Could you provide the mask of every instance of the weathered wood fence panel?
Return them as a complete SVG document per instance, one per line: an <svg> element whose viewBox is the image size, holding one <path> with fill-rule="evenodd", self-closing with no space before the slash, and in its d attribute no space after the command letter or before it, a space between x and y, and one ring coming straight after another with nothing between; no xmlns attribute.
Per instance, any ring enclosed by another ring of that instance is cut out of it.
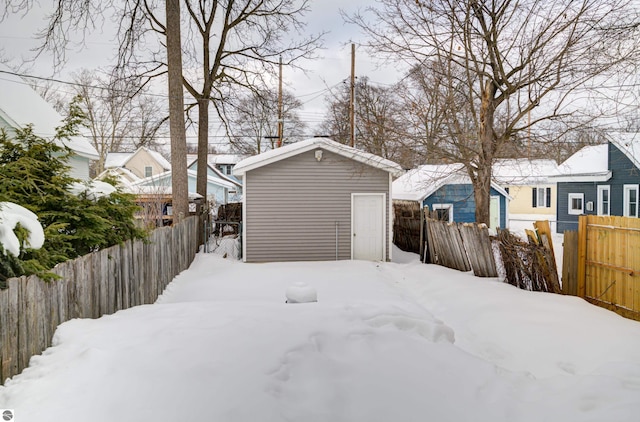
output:
<svg viewBox="0 0 640 422"><path fill-rule="evenodd" d="M462 271L473 271L476 276L483 277L498 277L488 229L485 225L452 223L431 219L427 219L426 225L429 262Z"/></svg>
<svg viewBox="0 0 640 422"><path fill-rule="evenodd" d="M588 215L579 217L578 246L577 294L590 302L614 311L628 318L640 320L640 219L636 218Z"/></svg>
<svg viewBox="0 0 640 422"><path fill-rule="evenodd" d="M468 251L467 256L472 269L475 275L479 277L497 277L497 271L492 246L492 242L486 225L482 225L466 223L458 226L464 243L465 249Z"/></svg>
<svg viewBox="0 0 640 422"><path fill-rule="evenodd" d="M393 230L393 243L405 252L421 253L421 245L422 211L419 203L415 201L407 201L393 200L394 217Z"/></svg>
<svg viewBox="0 0 640 422"><path fill-rule="evenodd" d="M471 270L464 244L457 223L450 223L431 219L427 219L427 230L429 253L431 257L431 262L440 265L466 272Z"/></svg>
<svg viewBox="0 0 640 422"><path fill-rule="evenodd" d="M0 382L17 374L27 367L31 357L41 353L49 346L58 325L73 318L95 318L137 305L153 303L171 280L180 272L188 268L198 250L197 237L200 229L199 218L195 216L186 219L173 227L165 227L154 230L146 241L130 241L58 265L51 271L59 276L58 280L47 282L33 276L7 279L7 289L0 290Z"/></svg>
<svg viewBox="0 0 640 422"><path fill-rule="evenodd" d="M577 277L578 255L578 231L565 231L563 241L563 257L562 280L562 292L566 295L577 295Z"/></svg>

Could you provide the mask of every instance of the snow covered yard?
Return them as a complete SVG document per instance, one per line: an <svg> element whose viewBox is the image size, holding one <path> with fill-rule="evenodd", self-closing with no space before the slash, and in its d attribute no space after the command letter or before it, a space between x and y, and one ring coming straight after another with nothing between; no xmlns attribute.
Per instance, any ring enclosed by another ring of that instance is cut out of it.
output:
<svg viewBox="0 0 640 422"><path fill-rule="evenodd" d="M59 327L52 347L32 360L29 368L0 387L0 408L15 409L15 421L401 421L637 421L640 414L640 324L571 297L521 291L509 285L436 266L420 264L414 256L394 250L395 263L343 262L248 264L199 253L190 269L180 274L155 304L128 309L96 320L72 320ZM285 304L285 290L302 279L317 289L318 303Z"/></svg>

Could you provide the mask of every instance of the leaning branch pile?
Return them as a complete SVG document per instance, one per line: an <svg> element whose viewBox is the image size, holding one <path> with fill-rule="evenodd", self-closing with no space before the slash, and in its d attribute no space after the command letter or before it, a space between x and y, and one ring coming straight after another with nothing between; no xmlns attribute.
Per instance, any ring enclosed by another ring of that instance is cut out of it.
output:
<svg viewBox="0 0 640 422"><path fill-rule="evenodd" d="M545 246L531 242L527 243L507 230L499 230L497 235L500 252L506 276L506 281L510 284L525 290L561 293L556 264L551 250Z"/></svg>

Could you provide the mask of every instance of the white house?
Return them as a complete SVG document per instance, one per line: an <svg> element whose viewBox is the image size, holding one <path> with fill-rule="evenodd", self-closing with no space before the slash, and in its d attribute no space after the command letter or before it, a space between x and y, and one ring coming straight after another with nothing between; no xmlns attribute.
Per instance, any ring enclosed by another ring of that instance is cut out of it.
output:
<svg viewBox="0 0 640 422"><path fill-rule="evenodd" d="M46 139L52 139L56 133L56 128L63 124L63 117L48 103L33 90L21 77L14 75L8 67L0 63L0 126L10 133L17 129L24 129L29 123L33 125L34 134ZM76 136L68 139L57 142L71 149L72 154L69 159L68 164L71 168L70 176L83 180L90 180L89 169L90 161L99 159L99 154L86 136Z"/></svg>

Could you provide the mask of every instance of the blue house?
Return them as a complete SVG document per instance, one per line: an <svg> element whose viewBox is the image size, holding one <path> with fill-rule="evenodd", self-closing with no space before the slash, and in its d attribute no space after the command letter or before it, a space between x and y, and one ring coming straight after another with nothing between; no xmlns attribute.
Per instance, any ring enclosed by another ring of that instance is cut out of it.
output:
<svg viewBox="0 0 640 422"><path fill-rule="evenodd" d="M454 222L475 222L475 211L476 207L472 184L462 164L452 164L448 165L425 165L409 171L393 182L393 200L406 200L419 202L423 207L428 206L430 210L436 213L439 219ZM507 191L492 181L490 193L491 197L490 208L490 229L507 228L507 206L510 198Z"/></svg>
<svg viewBox="0 0 640 422"><path fill-rule="evenodd" d="M172 181L172 175L171 171L167 171L158 175L142 179L131 184L128 190L137 195L151 194L160 195L171 195ZM207 200L215 202L215 204L225 204L229 202L229 191L235 192L236 187L234 184L215 177L207 177ZM188 186L188 193L190 198L195 198L199 196L196 192L197 173L192 170L187 170Z"/></svg>
<svg viewBox="0 0 640 422"><path fill-rule="evenodd" d="M227 190L227 197L225 203L236 202L240 202L242 199L242 184L235 176L227 174L212 162L208 161L207 166L207 179L217 179L224 183L228 183L234 186ZM197 173L198 164L197 155L195 154L188 154L187 156L188 170Z"/></svg>
<svg viewBox="0 0 640 422"><path fill-rule="evenodd" d="M554 177L557 182L557 230L560 234L566 230L577 230L579 215L593 215L639 217L640 175L640 133L615 133L609 143L584 147L560 165L558 176Z"/></svg>

